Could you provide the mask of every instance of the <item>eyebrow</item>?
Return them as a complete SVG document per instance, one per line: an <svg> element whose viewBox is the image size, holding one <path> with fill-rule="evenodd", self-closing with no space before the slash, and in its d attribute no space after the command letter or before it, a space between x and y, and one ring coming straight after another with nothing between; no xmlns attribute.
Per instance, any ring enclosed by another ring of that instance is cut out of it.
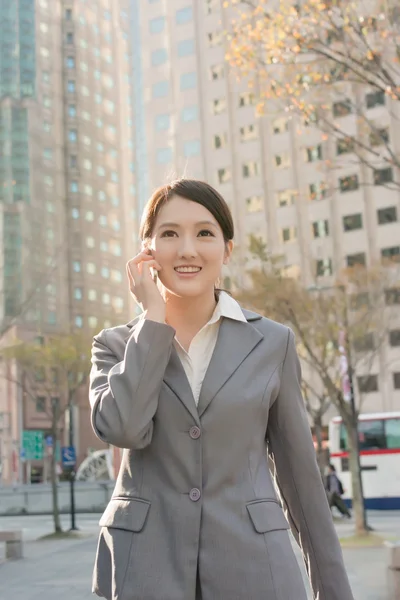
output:
<svg viewBox="0 0 400 600"><path fill-rule="evenodd" d="M159 228L170 227L178 228L181 227L179 224L171 222L167 222L160 224ZM211 221L205 220L204 221L200 221L195 224L196 226L203 225L209 225L215 227L216 227L216 224Z"/></svg>

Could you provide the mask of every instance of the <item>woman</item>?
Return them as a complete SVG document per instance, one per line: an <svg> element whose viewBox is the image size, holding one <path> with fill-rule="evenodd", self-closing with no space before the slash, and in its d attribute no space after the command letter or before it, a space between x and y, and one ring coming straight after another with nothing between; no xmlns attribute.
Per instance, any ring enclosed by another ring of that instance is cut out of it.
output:
<svg viewBox="0 0 400 600"><path fill-rule="evenodd" d="M233 225L229 208L218 192L203 181L180 180L156 190L145 209L141 229L144 250L126 265L132 295L143 308L143 314L126 325L104 330L94 338L90 390L93 429L102 441L125 449L113 496L100 521L101 528L93 583L95 593L110 600L306 600L306 592L288 534L289 526L276 495L268 463L267 446L291 528L301 546L317 600L352 600L352 596L318 467L300 389L300 370L292 332L286 327L241 308L228 294L216 291L215 284L232 253Z"/></svg>

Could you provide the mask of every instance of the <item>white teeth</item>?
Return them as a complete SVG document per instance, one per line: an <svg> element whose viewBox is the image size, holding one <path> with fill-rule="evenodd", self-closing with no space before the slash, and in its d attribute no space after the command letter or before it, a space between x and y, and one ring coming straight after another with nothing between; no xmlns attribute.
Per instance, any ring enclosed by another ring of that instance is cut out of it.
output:
<svg viewBox="0 0 400 600"><path fill-rule="evenodd" d="M201 269L197 267L180 267L175 269L178 272L186 273L190 273L199 272Z"/></svg>

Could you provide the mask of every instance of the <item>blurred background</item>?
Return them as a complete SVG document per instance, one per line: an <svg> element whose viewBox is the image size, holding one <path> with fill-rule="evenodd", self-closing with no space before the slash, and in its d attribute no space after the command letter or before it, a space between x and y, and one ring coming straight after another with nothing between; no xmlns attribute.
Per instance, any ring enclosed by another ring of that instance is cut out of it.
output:
<svg viewBox="0 0 400 600"><path fill-rule="evenodd" d="M222 276L222 286L247 306L294 329L303 370L303 391L323 482L332 463L343 486L342 501L353 510L350 522L337 521L340 535L347 540L346 556L359 600L398 598L388 573L400 532L400 13L396 0L300 0L168 0L0 0L0 516L0 531L22 530L38 556L37 538L76 525L76 514L101 512L108 502L121 459L120 450L103 446L91 431L87 387L92 336L102 329L130 321L137 315L125 279L125 262L139 250L138 230L142 211L154 188L179 177L205 179L220 191L232 209L236 233L233 260ZM85 569L76 599L86 593L90 574ZM97 514L82 525L94 536ZM33 592L15 588L16 597L36 598ZM52 543L79 544L56 538ZM15 587L21 583L16 569Z"/></svg>

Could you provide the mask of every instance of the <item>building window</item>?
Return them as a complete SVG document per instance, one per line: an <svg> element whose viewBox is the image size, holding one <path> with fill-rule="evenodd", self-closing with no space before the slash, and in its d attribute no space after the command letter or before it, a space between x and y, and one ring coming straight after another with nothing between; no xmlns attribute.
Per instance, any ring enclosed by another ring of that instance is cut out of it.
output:
<svg viewBox="0 0 400 600"><path fill-rule="evenodd" d="M283 153L278 155L275 155L274 160L275 158L275 166L280 169L282 169L289 168L291 164L290 155L287 151Z"/></svg>
<svg viewBox="0 0 400 600"><path fill-rule="evenodd" d="M47 412L46 411L46 397L42 396L38 396L37 398L36 396L36 412L43 413Z"/></svg>
<svg viewBox="0 0 400 600"><path fill-rule="evenodd" d="M76 109L76 105L72 104L73 105L69 105L68 110L69 116L72 117L76 117L77 112Z"/></svg>
<svg viewBox="0 0 400 600"><path fill-rule="evenodd" d="M72 69L76 68L75 67L75 58L71 56L68 56L66 59L66 64L67 68Z"/></svg>
<svg viewBox="0 0 400 600"><path fill-rule="evenodd" d="M83 296L82 288L78 287L75 287L74 290L74 299L77 300L82 300Z"/></svg>
<svg viewBox="0 0 400 600"><path fill-rule="evenodd" d="M74 143L77 142L77 130L75 129L70 129L68 135L69 137L69 141Z"/></svg>
<svg viewBox="0 0 400 600"><path fill-rule="evenodd" d="M167 80L164 80L153 84L152 89L152 94L153 98L160 98L165 97L168 95L169 91L169 84Z"/></svg>
<svg viewBox="0 0 400 600"><path fill-rule="evenodd" d="M393 246L395 247L390 247L382 249L381 251L381 255L383 259L385 259L398 262L400 259L400 246Z"/></svg>
<svg viewBox="0 0 400 600"><path fill-rule="evenodd" d="M385 93L382 91L376 91L366 95L366 104L367 108L373 108L377 106L384 106L385 104Z"/></svg>
<svg viewBox="0 0 400 600"><path fill-rule="evenodd" d="M108 305L110 304L111 299L110 294L106 293L105 292L102 296L102 300L103 304Z"/></svg>
<svg viewBox="0 0 400 600"><path fill-rule="evenodd" d="M346 177L342 178L339 179L339 186L341 193L358 190L359 188L359 182L358 175L351 175Z"/></svg>
<svg viewBox="0 0 400 600"><path fill-rule="evenodd" d="M297 238L297 231L295 227L288 227L290 228L285 228L281 229L281 242L286 243L290 242L294 242Z"/></svg>
<svg viewBox="0 0 400 600"><path fill-rule="evenodd" d="M250 92L244 92L239 95L239 107L242 107L254 105L256 101L255 102L255 97L254 93Z"/></svg>
<svg viewBox="0 0 400 600"><path fill-rule="evenodd" d="M74 42L74 34L72 32L68 32L66 36L66 43L69 44L73 44Z"/></svg>
<svg viewBox="0 0 400 600"><path fill-rule="evenodd" d="M226 183L230 181L232 176L231 169L229 168L222 168L218 170L218 180L220 184Z"/></svg>
<svg viewBox="0 0 400 600"><path fill-rule="evenodd" d="M333 104L333 113L334 117L341 117L346 116L352 113L352 105L350 100L347 100L343 101L337 102Z"/></svg>
<svg viewBox="0 0 400 600"><path fill-rule="evenodd" d="M393 383L394 389L400 389L400 372L394 372L393 375Z"/></svg>
<svg viewBox="0 0 400 600"><path fill-rule="evenodd" d="M165 16L155 18L151 19L149 23L149 27L150 33L154 34L161 33L164 29L166 21Z"/></svg>
<svg viewBox="0 0 400 600"><path fill-rule="evenodd" d="M357 230L363 228L362 213L357 213L359 214L355 214L344 216L343 219L343 228L345 232Z"/></svg>
<svg viewBox="0 0 400 600"><path fill-rule="evenodd" d="M167 130L170 128L170 116L171 115L167 114L156 115L155 124L156 130L160 131Z"/></svg>
<svg viewBox="0 0 400 600"><path fill-rule="evenodd" d="M276 193L277 205L280 207L288 206L290 205L294 205L298 194L297 190L291 189L286 189L280 191Z"/></svg>
<svg viewBox="0 0 400 600"><path fill-rule="evenodd" d="M275 134L279 134L287 132L289 129L289 122L288 118L284 117L278 117L272 121L272 125L273 133Z"/></svg>
<svg viewBox="0 0 400 600"><path fill-rule="evenodd" d="M371 132L369 138L371 147L375 147L380 146L386 144L388 144L390 140L389 135L389 129L387 128L382 128L380 129L376 129L375 131Z"/></svg>
<svg viewBox="0 0 400 600"><path fill-rule="evenodd" d="M96 272L96 265L92 262L88 262L86 266L87 273L91 274L95 274Z"/></svg>
<svg viewBox="0 0 400 600"><path fill-rule="evenodd" d="M110 271L108 267L102 267L101 272L102 277L108 279L110 276Z"/></svg>
<svg viewBox="0 0 400 600"><path fill-rule="evenodd" d="M206 10L206 14L209 15L215 12L220 6L219 0L206 0L205 3Z"/></svg>
<svg viewBox="0 0 400 600"><path fill-rule="evenodd" d="M390 167L382 169L374 169L373 173L374 177L374 185L383 185L387 183L393 182L393 169Z"/></svg>
<svg viewBox="0 0 400 600"><path fill-rule="evenodd" d="M244 126L240 128L240 141L243 142L251 141L257 139L258 139L258 130L255 124L250 124Z"/></svg>
<svg viewBox="0 0 400 600"><path fill-rule="evenodd" d="M378 219L378 223L381 225L390 223L397 222L397 209L394 205L393 207L389 207L377 210Z"/></svg>
<svg viewBox="0 0 400 600"><path fill-rule="evenodd" d="M213 145L215 149L219 149L224 147L227 145L228 137L226 133L222 133L224 134L218 134L213 136Z"/></svg>
<svg viewBox="0 0 400 600"><path fill-rule="evenodd" d="M366 254L364 253L355 253L357 254L348 255L346 259L347 265L350 268L360 266L365 267L366 265Z"/></svg>
<svg viewBox="0 0 400 600"><path fill-rule="evenodd" d="M65 18L67 21L71 21L72 19L72 9L66 9L65 12Z"/></svg>
<svg viewBox="0 0 400 600"><path fill-rule="evenodd" d="M222 98L218 99L214 99L212 103L212 111L214 115L218 115L226 111L227 104L226 102L226 98Z"/></svg>
<svg viewBox="0 0 400 600"><path fill-rule="evenodd" d="M366 375L357 377L358 386L360 393L369 393L378 391L378 375Z"/></svg>
<svg viewBox="0 0 400 600"><path fill-rule="evenodd" d="M354 140L351 138L344 138L337 140L336 147L336 151L337 155L340 155L353 152L354 150Z"/></svg>
<svg viewBox="0 0 400 600"><path fill-rule="evenodd" d="M81 271L81 262L77 260L73 261L73 271L76 273L80 273Z"/></svg>
<svg viewBox="0 0 400 600"><path fill-rule="evenodd" d="M400 329L396 329L389 332L389 342L392 347L400 347Z"/></svg>
<svg viewBox="0 0 400 600"><path fill-rule="evenodd" d="M181 9L176 12L176 23L179 24L183 24L187 23L191 21L193 17L193 13L191 5L186 7L182 9Z"/></svg>
<svg viewBox="0 0 400 600"><path fill-rule="evenodd" d="M252 213L259 212L263 210L263 197L260 195L254 195L247 198L246 199L246 209L248 213Z"/></svg>
<svg viewBox="0 0 400 600"><path fill-rule="evenodd" d="M52 160L53 156L52 149L50 148L44 148L43 153L43 158L46 160Z"/></svg>
<svg viewBox="0 0 400 600"><path fill-rule="evenodd" d="M167 147L165 148L161 148L157 150L156 155L156 159L157 163L162 164L170 163L172 161L173 155L172 149L171 147Z"/></svg>
<svg viewBox="0 0 400 600"><path fill-rule="evenodd" d="M184 143L184 156L186 157L190 157L199 155L201 150L201 145L199 140L195 140L191 141L188 141Z"/></svg>
<svg viewBox="0 0 400 600"><path fill-rule="evenodd" d="M318 161L322 159L322 145L320 144L318 145L313 147L309 147L305 149L305 158L306 162L310 163Z"/></svg>
<svg viewBox="0 0 400 600"><path fill-rule="evenodd" d="M75 326L78 328L82 328L83 326L83 320L82 316L78 315L76 316L75 317Z"/></svg>
<svg viewBox="0 0 400 600"><path fill-rule="evenodd" d="M161 48L152 52L151 57L151 62L152 66L158 66L163 64L167 62L168 58L168 53L167 49L163 48Z"/></svg>
<svg viewBox="0 0 400 600"><path fill-rule="evenodd" d="M194 121L198 119L198 107L196 106L189 106L191 107L186 107L182 109L181 118L183 122L189 122Z"/></svg>
<svg viewBox="0 0 400 600"><path fill-rule="evenodd" d="M322 181L314 183L310 183L308 187L309 189L309 200L312 201L316 200L320 200L326 197L327 193L327 186L325 182L323 181Z"/></svg>
<svg viewBox="0 0 400 600"><path fill-rule="evenodd" d="M392 287L394 288L389 288L385 290L385 301L387 306L391 306L400 305L400 287Z"/></svg>
<svg viewBox="0 0 400 600"><path fill-rule="evenodd" d="M69 80L67 84L67 89L69 93L75 93L76 89L76 84L74 80Z"/></svg>
<svg viewBox="0 0 400 600"><path fill-rule="evenodd" d="M177 49L179 58L180 57L184 57L192 55L195 53L195 44L194 39L187 39L189 40L184 40L178 43Z"/></svg>
<svg viewBox="0 0 400 600"><path fill-rule="evenodd" d="M79 190L78 182L76 181L71 181L70 184L70 191L73 193L77 193Z"/></svg>
<svg viewBox="0 0 400 600"><path fill-rule="evenodd" d="M247 178L257 176L259 173L259 163L255 161L250 161L248 162L243 164L242 167L242 174L244 178Z"/></svg>
<svg viewBox="0 0 400 600"><path fill-rule="evenodd" d="M318 277L327 276L331 276L333 273L333 269L332 260L330 259L323 259L321 260L317 260L316 263L316 274Z"/></svg>
<svg viewBox="0 0 400 600"><path fill-rule="evenodd" d="M196 72L192 72L188 73L185 73L181 75L180 80L180 88L182 91L195 88L197 83L197 77Z"/></svg>
<svg viewBox="0 0 400 600"><path fill-rule="evenodd" d="M313 222L312 226L314 239L315 238L324 238L328 236L329 236L329 224L328 220L319 220L314 222Z"/></svg>
<svg viewBox="0 0 400 600"><path fill-rule="evenodd" d="M88 297L89 301L96 301L97 299L97 291L94 289L90 289L88 292Z"/></svg>
<svg viewBox="0 0 400 600"><path fill-rule="evenodd" d="M94 221L94 212L92 211L87 211L85 217L87 221L92 222Z"/></svg>
<svg viewBox="0 0 400 600"><path fill-rule="evenodd" d="M224 78L225 76L225 72L224 65L225 64L221 63L220 64L214 65L210 67L210 79L213 80L220 80Z"/></svg>
<svg viewBox="0 0 400 600"><path fill-rule="evenodd" d="M73 219L76 220L80 218L80 213L79 208L75 208L77 207L73 208L72 207L71 214Z"/></svg>
<svg viewBox="0 0 400 600"><path fill-rule="evenodd" d="M207 34L208 44L210 48L212 48L222 44L223 36L223 32L221 31L217 31L215 32L211 32Z"/></svg>

